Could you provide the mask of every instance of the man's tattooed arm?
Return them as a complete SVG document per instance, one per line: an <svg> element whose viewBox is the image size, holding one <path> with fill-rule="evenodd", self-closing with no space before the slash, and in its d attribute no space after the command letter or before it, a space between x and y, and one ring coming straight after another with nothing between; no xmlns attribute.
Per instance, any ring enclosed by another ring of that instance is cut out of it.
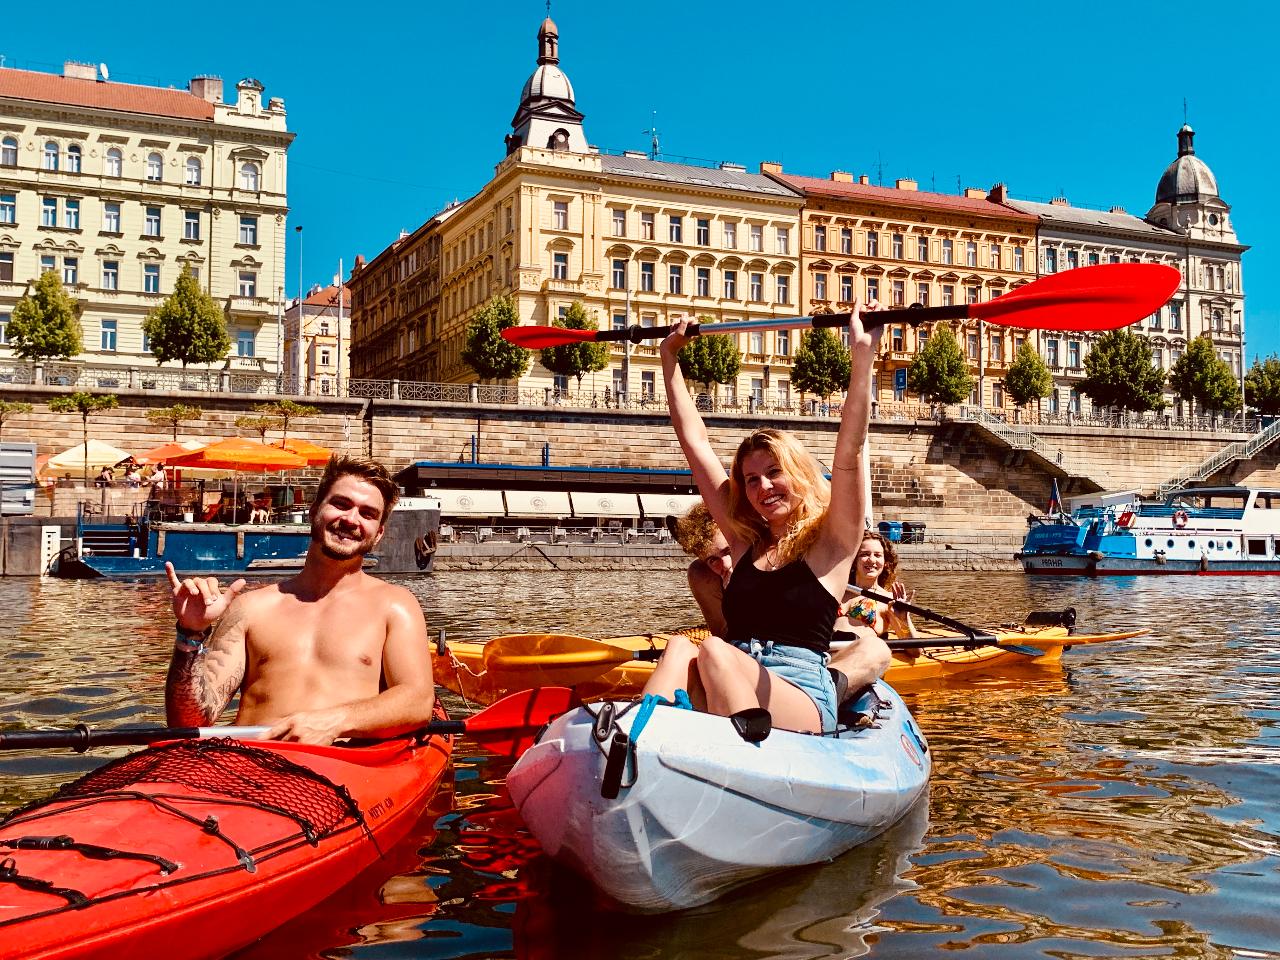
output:
<svg viewBox="0 0 1280 960"><path fill-rule="evenodd" d="M166 711L168 723L177 726L200 726L214 723L227 706L243 682L246 664L245 638L246 618L244 601L234 602L208 641L197 649L185 649L186 645L179 643L175 647L166 682Z"/></svg>

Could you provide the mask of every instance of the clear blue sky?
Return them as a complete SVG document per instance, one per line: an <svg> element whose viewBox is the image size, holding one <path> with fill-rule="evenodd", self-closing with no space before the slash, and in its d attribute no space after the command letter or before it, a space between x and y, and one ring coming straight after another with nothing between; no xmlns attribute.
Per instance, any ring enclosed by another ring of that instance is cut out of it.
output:
<svg viewBox="0 0 1280 960"><path fill-rule="evenodd" d="M891 4L740 2L732 5L665 0L626 4L555 0L551 12L561 32L561 63L574 85L590 142L606 149L646 149L654 110L664 154L755 164L778 159L792 172L823 176L833 169L918 180L923 190L1006 182L1014 196L1042 200L1062 192L1076 205L1124 208L1144 216L1163 168L1174 159L1185 97L1199 155L1214 171L1243 243L1248 357L1280 352L1280 255L1264 224L1279 148L1277 47L1280 19L1259 1L1206 5L1175 0L1068 7L1059 4L919 2L896 12ZM453 198L466 198L490 178L525 80L534 67L543 2L334 4L271 3L249 16L225 6L190 18L171 9L143 21L100 4L74 2L58 8L56 30L39 4L9 4L0 51L9 66L51 70L65 59L109 63L113 79L180 86L199 73L262 79L268 96L284 96L295 141L290 152L290 223L304 225L303 280L330 283L340 258L371 257ZM289 292L298 289L296 235L289 231Z"/></svg>

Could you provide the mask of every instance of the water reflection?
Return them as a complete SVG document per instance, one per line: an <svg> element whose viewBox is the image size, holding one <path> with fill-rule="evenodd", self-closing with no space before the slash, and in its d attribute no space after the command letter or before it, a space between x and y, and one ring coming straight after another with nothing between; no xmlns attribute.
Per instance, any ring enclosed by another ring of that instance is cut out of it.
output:
<svg viewBox="0 0 1280 960"><path fill-rule="evenodd" d="M1061 669L1033 668L913 691L906 697L933 745L935 764L928 823L905 824L882 841L826 866L772 878L689 915L638 921L593 916L586 890L548 865L512 818L502 790L505 762L462 749L453 795L442 794L420 830L379 873L361 879L320 910L284 928L244 957L302 956L437 957L507 956L734 957L921 957L946 949L981 957L1280 957L1280 925L1273 906L1280 895L1280 732L1280 667L1270 649L1280 637L1280 582L1222 578L1053 581L1007 576L938 574L911 577L920 602L965 620L1008 622L1031 610L1076 606L1084 630L1152 627L1149 638L1068 651ZM0 723L6 726L159 721L172 627L164 596L154 585L0 581ZM498 573L406 580L426 608L431 627L465 639L522 631L628 635L688 623L696 616L678 575ZM105 758L58 753L0 754L0 805L32 799Z"/></svg>

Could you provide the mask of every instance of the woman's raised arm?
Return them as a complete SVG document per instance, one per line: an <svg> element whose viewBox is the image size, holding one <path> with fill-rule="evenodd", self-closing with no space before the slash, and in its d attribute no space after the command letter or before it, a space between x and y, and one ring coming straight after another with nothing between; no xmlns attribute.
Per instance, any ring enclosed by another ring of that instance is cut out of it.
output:
<svg viewBox="0 0 1280 960"><path fill-rule="evenodd" d="M679 351L693 339L685 334L689 321L680 321L659 346L666 394L672 424L699 491L710 513L730 541L736 555L740 544L735 543L728 520L728 475L712 447L707 429L686 386L678 361Z"/></svg>
<svg viewBox="0 0 1280 960"><path fill-rule="evenodd" d="M832 461L831 500L822 530L807 558L813 571L836 596L843 594L854 556L861 541L869 504L865 503L870 469L866 441L869 425L871 372L882 327L865 330L862 320L863 310L856 301L851 312L849 333L851 362L850 380Z"/></svg>

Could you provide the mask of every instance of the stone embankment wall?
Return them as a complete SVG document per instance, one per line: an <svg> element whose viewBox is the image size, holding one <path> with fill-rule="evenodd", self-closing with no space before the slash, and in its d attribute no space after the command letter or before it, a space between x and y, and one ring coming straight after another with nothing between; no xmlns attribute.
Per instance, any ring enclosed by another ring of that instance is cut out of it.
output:
<svg viewBox="0 0 1280 960"><path fill-rule="evenodd" d="M683 459L663 413L402 401L369 401L308 397L321 415L293 422L289 432L341 452L372 454L397 471L416 460L469 461L473 435L482 461L540 465L545 444L554 465L683 467ZM874 421L870 432L876 513L884 519L925 521L929 540L947 539L979 550L984 542L1004 546L1021 538L1027 514L1045 509L1052 476L1033 458L987 438L976 426L965 422ZM1094 476L1109 478L1109 488L1148 491L1242 438L1239 434L1039 427L1035 433L1070 462L1088 465ZM202 406L205 419L184 425L179 436L210 439L237 434L234 420L268 397L121 391L119 408L90 418L90 436L134 452L169 441L169 433L146 420L146 411L181 401ZM4 425L5 439L36 441L41 453L54 453L81 441L80 417L48 413L47 400L68 391L62 387L0 388L0 398L31 402L33 413L9 418ZM765 424L794 430L822 463L830 465L838 421L824 418L707 415L712 442L727 463L744 434ZM1235 464L1216 479L1245 481L1257 485L1280 483L1279 444L1252 461ZM1084 491L1062 482L1063 495Z"/></svg>

